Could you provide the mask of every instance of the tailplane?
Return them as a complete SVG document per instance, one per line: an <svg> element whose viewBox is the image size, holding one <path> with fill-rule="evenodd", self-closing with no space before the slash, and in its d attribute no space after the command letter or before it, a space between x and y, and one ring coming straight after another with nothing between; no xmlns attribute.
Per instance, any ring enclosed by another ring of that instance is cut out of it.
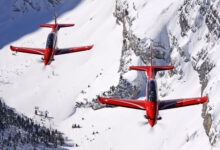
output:
<svg viewBox="0 0 220 150"><path fill-rule="evenodd" d="M63 27L70 27L76 25L74 24L41 24L40 27L44 27L53 28L59 27L57 28L59 29Z"/></svg>
<svg viewBox="0 0 220 150"><path fill-rule="evenodd" d="M57 21L56 9L55 8L54 14L55 24L41 24L40 27L46 27L54 29L53 30L53 31L58 30L63 27L70 27L76 25L74 24L58 24Z"/></svg>
<svg viewBox="0 0 220 150"><path fill-rule="evenodd" d="M157 72L159 71L170 70L174 68L174 66L153 66L152 61L152 47L151 50L151 66L132 66L128 69L135 70L146 71L148 75L148 78L155 78Z"/></svg>

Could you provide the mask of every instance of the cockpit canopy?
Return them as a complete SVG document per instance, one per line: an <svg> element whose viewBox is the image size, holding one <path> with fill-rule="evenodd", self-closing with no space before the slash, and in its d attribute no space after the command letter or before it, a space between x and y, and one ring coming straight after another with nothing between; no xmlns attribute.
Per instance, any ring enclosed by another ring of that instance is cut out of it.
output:
<svg viewBox="0 0 220 150"><path fill-rule="evenodd" d="M149 80L147 86L148 90L147 95L148 101L157 101L157 86L155 81L154 80L150 80L150 82Z"/></svg>
<svg viewBox="0 0 220 150"><path fill-rule="evenodd" d="M56 36L55 33L50 33L48 36L47 41L46 48L53 48L54 47L55 39Z"/></svg>

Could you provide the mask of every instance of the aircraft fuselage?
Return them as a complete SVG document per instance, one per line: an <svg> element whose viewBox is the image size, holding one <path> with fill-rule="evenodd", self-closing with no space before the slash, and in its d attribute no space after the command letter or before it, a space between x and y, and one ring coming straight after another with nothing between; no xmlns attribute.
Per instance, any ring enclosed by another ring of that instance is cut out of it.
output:
<svg viewBox="0 0 220 150"><path fill-rule="evenodd" d="M146 105L145 107L146 109L146 115L149 123L152 127L157 123L158 113L158 102L157 89L157 85L156 81L157 80L151 79L147 81L147 89L146 94L147 92L147 97L145 101Z"/></svg>
<svg viewBox="0 0 220 150"><path fill-rule="evenodd" d="M52 31L48 36L46 46L46 51L44 57L44 64L46 65L50 65L51 63L54 59L55 52L57 41L57 33Z"/></svg>

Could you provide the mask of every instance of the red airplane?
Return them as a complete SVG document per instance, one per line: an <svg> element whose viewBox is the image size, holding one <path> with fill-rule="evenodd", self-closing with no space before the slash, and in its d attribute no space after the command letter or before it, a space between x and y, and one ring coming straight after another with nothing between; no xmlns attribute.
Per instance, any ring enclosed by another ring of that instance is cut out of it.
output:
<svg viewBox="0 0 220 150"><path fill-rule="evenodd" d="M59 24L57 23L56 10L55 11L55 24L41 24L40 27L45 27L52 28L51 34L50 32L47 39L46 47L45 49L35 48L18 47L10 46L10 49L13 51L19 52L36 54L40 55L44 55L44 58L41 59L44 61L45 66L48 65L52 64L51 63L54 59L54 55L59 55L76 52L82 51L89 50L94 46L92 45L80 47L76 47L68 48L61 49L57 48L57 32L58 32L60 28L66 27L70 27L75 25L73 24Z"/></svg>
<svg viewBox="0 0 220 150"><path fill-rule="evenodd" d="M152 128L155 124L156 124L158 120L162 119L159 115L159 110L161 110L175 108L179 107L192 105L204 103L207 101L208 97L209 96L193 98L179 99L168 100L162 101L158 100L157 89L157 84L155 78L157 72L160 71L169 70L174 68L174 66L152 66L152 48L151 51L151 66L131 66L130 69L137 70L146 71L148 76L147 87L146 96L146 100L140 100L126 99L112 98L98 97L98 100L102 103L114 105L119 106L132 108L146 110L146 113L145 118L149 120L148 121Z"/></svg>

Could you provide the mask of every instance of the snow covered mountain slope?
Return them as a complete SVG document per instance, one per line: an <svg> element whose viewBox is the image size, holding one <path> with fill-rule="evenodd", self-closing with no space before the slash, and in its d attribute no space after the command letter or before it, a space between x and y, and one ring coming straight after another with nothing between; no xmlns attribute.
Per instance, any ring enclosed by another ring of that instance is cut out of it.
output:
<svg viewBox="0 0 220 150"><path fill-rule="evenodd" d="M1 19L0 26L1 28L0 33L2 37L0 43L0 47L1 49L4 45L8 44L13 41L17 40L23 36L39 29L39 23L42 24L46 23L53 19L54 15L52 12L54 10L54 6L58 7L59 5L59 13L60 15L68 11L73 9L79 5L81 1L82 0L73 0L69 1L59 0L43 0L39 1L31 0L14 0L8 1L6 0L2 0L0 3L1 8L0 11L0 21Z"/></svg>
<svg viewBox="0 0 220 150"><path fill-rule="evenodd" d="M24 54L11 55L9 45L44 48L47 35L51 30L37 28L30 30L20 28L22 34L16 38L9 38L8 42L3 42L4 47L0 50L0 94L5 100L8 105L25 114L32 117L34 112L34 107L38 106L41 110L47 110L50 116L54 117L55 127L66 134L73 142L79 145L78 149L150 149L154 150L169 149L219 149L219 126L218 77L219 39L220 28L219 1L167 0L162 1L158 0L118 0L114 1L108 0L84 0L70 6L71 2L63 0L57 9L58 13L64 13L57 18L59 23L76 23L75 27L60 30L58 47L67 47L94 44L94 48L90 51L56 57L51 66L44 68L42 63L38 63L40 56ZM199 96L209 94L209 100L208 104L163 111L159 112L163 119L152 129L148 126L143 116L145 112L121 108L105 108L94 111L91 107L96 100L96 95L104 94L112 96L145 99L145 85L146 79L144 72L128 71L129 65L140 65L149 64L149 46L154 48L154 64L161 65L175 65L175 70L157 75L160 100ZM22 16L19 20L24 21L38 13L31 9L27 16ZM34 24L40 24L52 19L49 16L46 20L36 19L41 15L36 15ZM52 17L53 10L50 6L49 11L44 9L38 12ZM81 102L80 108L76 108L76 102ZM15 26L12 19L10 29ZM2 33L8 33L6 28ZM74 127L79 124L81 128Z"/></svg>
<svg viewBox="0 0 220 150"><path fill-rule="evenodd" d="M121 43L121 27L116 25L115 20L111 12L113 11L114 3L110 3L108 9L104 12L100 14L100 12L106 2L99 3L99 7L92 11L86 7L96 8L97 2L85 1L77 8L65 14L65 17L60 16L60 20L58 17L58 22L63 23L76 23L75 27L71 28L61 29L59 33L58 46L61 47L68 47L92 44L95 45L92 51L82 53L78 53L70 55L64 55L60 57L55 57L56 61L52 65L47 68L44 68L42 63L37 62L41 58L38 56L23 54L11 55L9 48L9 46L5 46L1 53L2 58L1 61L1 67L3 75L3 79L6 83L10 81L10 83L4 85L2 89L3 96L7 99L7 103L18 110L25 113L32 114L35 106L48 110L56 119L63 119L72 113L74 105L74 98L79 94L81 90L86 88L90 84L96 82L96 75L103 71L106 75L103 81L107 80L102 86L107 88L107 87L115 82L111 77L117 76L117 71L119 63ZM31 47L44 47L47 36L51 29L44 28L30 34L10 44ZM21 76L17 76L16 74L22 74ZM14 73L6 73L10 71ZM47 13L54 13L52 11ZM17 100L13 99L16 97Z"/></svg>
<svg viewBox="0 0 220 150"><path fill-rule="evenodd" d="M13 109L4 104L2 97L0 100L0 133L1 139L0 141L1 149L18 149L16 150L33 149L39 150L42 149L49 149L54 148L62 150L68 149L64 147L72 147L72 145L69 145L64 142L68 141L64 138L62 133L52 128L47 128L42 124L40 122L45 123L49 118L50 117L46 115L44 116L40 114L38 116L39 110L36 110L36 115L34 119L29 118L24 115L17 112ZM41 121L37 121L36 117L41 119Z"/></svg>

